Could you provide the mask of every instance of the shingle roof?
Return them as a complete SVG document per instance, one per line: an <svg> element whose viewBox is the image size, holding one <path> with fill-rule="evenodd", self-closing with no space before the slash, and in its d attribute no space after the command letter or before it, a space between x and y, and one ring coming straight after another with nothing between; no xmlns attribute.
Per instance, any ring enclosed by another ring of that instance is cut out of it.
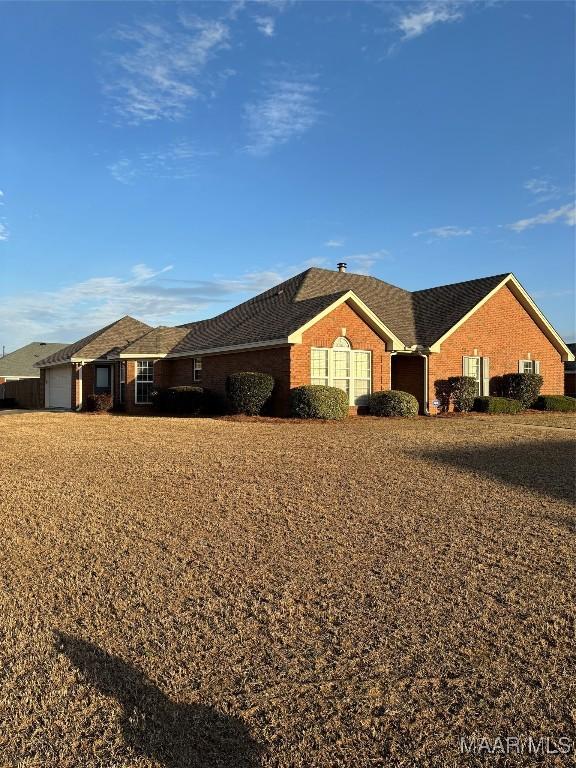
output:
<svg viewBox="0 0 576 768"><path fill-rule="evenodd" d="M4 357L0 358L0 377L22 377L39 378L40 374L39 368L33 366L35 363L41 360L48 355L53 354L67 346L61 343L32 342L21 348L5 355Z"/></svg>
<svg viewBox="0 0 576 768"><path fill-rule="evenodd" d="M206 349L265 342L287 337L350 289L355 293L406 346L431 344L439 338L505 278L506 274L438 287L412 293L373 277L357 274L312 268L295 276L275 287L213 318L185 325L189 333L170 351L182 354Z"/></svg>
<svg viewBox="0 0 576 768"><path fill-rule="evenodd" d="M507 277L509 273L445 285L413 292L412 297L414 312L414 333L415 343L425 346L429 346L439 339Z"/></svg>
<svg viewBox="0 0 576 768"><path fill-rule="evenodd" d="M414 345L429 346L440 338L508 276L504 274L410 292L371 276L315 268L311 268L215 317L171 328L162 326L155 329L130 317L126 317L63 349L42 362L47 365L68 361L72 357L91 359L118 354L188 354L211 349L258 344L285 339L349 291L353 291L408 348Z"/></svg>
<svg viewBox="0 0 576 768"><path fill-rule="evenodd" d="M114 354L125 347L139 337L151 330L150 326L129 316L126 316L117 321L70 345L64 347L55 353L41 360L39 367L69 362L73 358L80 358L88 360L103 358L110 354Z"/></svg>
<svg viewBox="0 0 576 768"><path fill-rule="evenodd" d="M143 354L165 354L169 352L185 337L188 332L187 328L181 327L172 327L160 326L151 330L121 350L121 354L128 354L132 355Z"/></svg>

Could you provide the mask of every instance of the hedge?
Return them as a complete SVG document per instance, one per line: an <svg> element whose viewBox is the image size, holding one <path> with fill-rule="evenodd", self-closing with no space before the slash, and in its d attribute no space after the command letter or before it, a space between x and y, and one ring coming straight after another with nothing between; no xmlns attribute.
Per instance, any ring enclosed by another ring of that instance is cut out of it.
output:
<svg viewBox="0 0 576 768"><path fill-rule="evenodd" d="M269 374L258 372L239 372L228 375L226 382L226 393L232 413L251 415L260 415L270 399L274 386L274 378Z"/></svg>
<svg viewBox="0 0 576 768"><path fill-rule="evenodd" d="M102 412L111 410L113 403L112 396L107 393L103 393L99 394L91 394L87 396L84 410L88 412Z"/></svg>
<svg viewBox="0 0 576 768"><path fill-rule="evenodd" d="M522 373L510 373L502 376L501 384L503 397L512 398L520 401L524 408L528 408L534 404L538 397L543 383L543 378L540 374Z"/></svg>
<svg viewBox="0 0 576 768"><path fill-rule="evenodd" d="M516 414L523 410L522 405L518 400L508 398L492 396L475 397L473 410L486 413Z"/></svg>
<svg viewBox="0 0 576 768"><path fill-rule="evenodd" d="M297 418L336 419L344 419L348 414L349 405L347 394L339 388L322 385L306 385L290 389L290 415Z"/></svg>
<svg viewBox="0 0 576 768"><path fill-rule="evenodd" d="M467 412L472 409L476 395L476 381L473 377L465 376L455 376L447 378L450 393L450 397L455 411L462 412Z"/></svg>
<svg viewBox="0 0 576 768"><path fill-rule="evenodd" d="M201 387L191 386L176 386L157 390L152 393L152 403L155 408L162 413L186 415L197 415L202 412L204 405L204 392Z"/></svg>
<svg viewBox="0 0 576 768"><path fill-rule="evenodd" d="M562 395L540 395L535 402L534 407L540 410L551 411L572 412L576 412L576 398Z"/></svg>
<svg viewBox="0 0 576 768"><path fill-rule="evenodd" d="M1 398L0 401L0 409L10 409L17 408L17 402L15 398Z"/></svg>
<svg viewBox="0 0 576 768"><path fill-rule="evenodd" d="M419 403L415 396L407 392L396 390L388 390L371 393L369 403L369 411L371 415L390 417L412 417L417 416L419 409Z"/></svg>

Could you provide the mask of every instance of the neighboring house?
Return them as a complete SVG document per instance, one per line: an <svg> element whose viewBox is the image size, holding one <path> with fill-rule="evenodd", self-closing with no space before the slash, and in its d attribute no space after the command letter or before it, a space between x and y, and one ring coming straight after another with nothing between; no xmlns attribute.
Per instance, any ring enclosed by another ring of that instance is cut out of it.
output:
<svg viewBox="0 0 576 768"><path fill-rule="evenodd" d="M33 342L25 346L5 355L0 358L0 384L9 381L32 378L40 379L40 369L34 365L44 358L64 348L66 344L41 342Z"/></svg>
<svg viewBox="0 0 576 768"><path fill-rule="evenodd" d="M273 403L276 414L287 414L289 389L304 384L328 384L342 388L348 394L351 410L366 404L369 392L392 388L409 391L418 398L422 412L435 412L435 381L454 375L471 375L477 380L478 394L488 394L490 378L510 372L533 371L542 373L545 393L563 392L563 361L574 360L573 354L511 273L413 292L409 292L373 277L346 272L346 264L338 264L338 271L312 268L215 317L172 328L152 328L128 316L39 362L45 384L47 406L79 408L91 392L110 392L116 402L122 402L128 412L141 412L149 406L153 388L195 383L223 395L227 376L234 371L260 371L270 373L276 380Z"/></svg>
<svg viewBox="0 0 576 768"><path fill-rule="evenodd" d="M39 342L33 342L0 358L0 399L6 398L16 401L18 407L29 408L43 407L44 399L41 391L40 370L34 365L48 354L53 353L65 346L64 344Z"/></svg>
<svg viewBox="0 0 576 768"><path fill-rule="evenodd" d="M564 362L564 394L572 397L576 397L576 362L573 360ZM571 352L576 356L576 343L572 343L567 345Z"/></svg>

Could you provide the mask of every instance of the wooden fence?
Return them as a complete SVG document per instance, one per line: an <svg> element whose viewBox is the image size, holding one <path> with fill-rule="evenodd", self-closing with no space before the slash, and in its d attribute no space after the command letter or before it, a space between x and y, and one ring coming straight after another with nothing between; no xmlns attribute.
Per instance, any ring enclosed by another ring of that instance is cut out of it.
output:
<svg viewBox="0 0 576 768"><path fill-rule="evenodd" d="M28 378L19 380L7 381L0 385L0 397L9 398L15 398L18 408L27 408L32 409L44 407L44 401L43 392L41 392L41 380L38 378Z"/></svg>

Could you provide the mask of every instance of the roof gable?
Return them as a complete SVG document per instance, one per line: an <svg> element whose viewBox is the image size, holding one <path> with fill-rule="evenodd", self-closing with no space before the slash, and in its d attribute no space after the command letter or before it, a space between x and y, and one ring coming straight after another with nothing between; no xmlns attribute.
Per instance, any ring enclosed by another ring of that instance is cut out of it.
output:
<svg viewBox="0 0 576 768"><path fill-rule="evenodd" d="M47 357L39 362L37 367L44 367L77 361L85 361L102 358L115 353L151 329L150 326L129 316L126 316L114 322Z"/></svg>

